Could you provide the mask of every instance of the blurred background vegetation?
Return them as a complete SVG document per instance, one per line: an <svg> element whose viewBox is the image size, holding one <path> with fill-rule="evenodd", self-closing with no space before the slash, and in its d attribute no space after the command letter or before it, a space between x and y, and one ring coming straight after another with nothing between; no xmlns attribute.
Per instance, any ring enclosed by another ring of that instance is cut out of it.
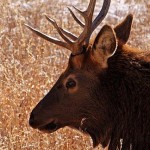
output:
<svg viewBox="0 0 150 150"><path fill-rule="evenodd" d="M30 32L23 24L27 23L54 37L59 37L57 33L44 17L44 13L47 13L50 17L55 18L59 25L78 35L82 30L73 20L66 7L72 4L81 9L85 9L89 1L90 0L77 0L75 1L69 0L4 0L0 4L0 80L0 150L92 150L92 143L90 138L78 132L68 128L61 129L55 133L51 134L44 134L29 127L28 122L29 115L32 109L49 90L53 85L66 66L70 52L67 50L49 43ZM107 16L103 22L95 32L96 34L105 23L109 24L113 26L117 24L124 19L127 14L132 13L134 16L133 26L129 42L129 44L143 49L150 49L150 1L144 0L113 0ZM100 9L102 4L102 0L98 0L94 14L95 16ZM100 146L95 149L101 149Z"/></svg>

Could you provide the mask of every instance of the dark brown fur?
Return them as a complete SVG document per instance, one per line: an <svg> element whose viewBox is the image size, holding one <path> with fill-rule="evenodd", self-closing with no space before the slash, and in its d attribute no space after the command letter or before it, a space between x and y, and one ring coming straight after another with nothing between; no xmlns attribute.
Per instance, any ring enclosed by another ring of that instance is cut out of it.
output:
<svg viewBox="0 0 150 150"><path fill-rule="evenodd" d="M85 53L77 56L70 56L68 66L65 72L60 77L54 86L38 105L32 111L30 119L30 125L43 131L49 132L53 132L62 127L67 126L82 130L84 132L89 134L92 138L94 147L101 143L104 148L109 144L109 150L116 150L117 148L125 150L150 150L150 51L139 50L129 47L126 43L129 38L132 20L132 15L128 15L124 21L113 30L108 25L104 26L96 38L93 45L91 45L87 48Z"/></svg>

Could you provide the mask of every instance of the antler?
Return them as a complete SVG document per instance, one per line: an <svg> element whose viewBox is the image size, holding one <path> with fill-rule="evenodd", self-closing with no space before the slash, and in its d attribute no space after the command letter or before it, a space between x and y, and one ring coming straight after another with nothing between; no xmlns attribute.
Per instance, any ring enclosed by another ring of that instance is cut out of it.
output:
<svg viewBox="0 0 150 150"><path fill-rule="evenodd" d="M61 41L57 39L47 35L34 28L30 26L25 24L28 28L39 36L57 45L64 47L68 49L72 52L73 55L76 55L82 52L82 47L83 45L87 46L92 33L102 21L106 15L108 11L110 4L111 0L104 0L102 8L98 15L94 20L92 23L93 14L96 2L96 0L90 0L90 2L87 9L84 11L82 11L73 6L76 11L84 18L85 22L85 24L77 18L73 12L70 8L68 8L71 14L74 19L80 26L84 28L82 33L81 33L79 37L78 37L75 35L66 30L65 30L58 26L56 22L52 19L45 15L47 20L54 26L64 41Z"/></svg>

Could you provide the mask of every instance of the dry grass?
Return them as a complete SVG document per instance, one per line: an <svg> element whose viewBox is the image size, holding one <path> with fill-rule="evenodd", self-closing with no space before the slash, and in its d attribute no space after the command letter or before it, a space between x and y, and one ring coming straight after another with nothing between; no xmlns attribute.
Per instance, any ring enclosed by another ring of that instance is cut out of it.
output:
<svg viewBox="0 0 150 150"><path fill-rule="evenodd" d="M92 150L92 143L90 138L68 128L61 129L55 133L49 135L40 133L39 131L31 129L28 124L29 113L39 100L47 93L66 66L69 55L68 51L47 42L39 38L33 34L27 29L25 28L24 23L28 23L37 27L44 32L57 37L56 31L53 31L53 27L47 22L43 16L44 12L55 18L60 25L78 34L82 30L78 31L78 25L74 24L66 8L66 5L70 5L71 1L62 0L58 2L58 0L38 0L34 1L30 0L3 0L0 4L0 79L0 150L68 150ZM130 44L145 49L150 49L150 5L143 2L137 5L131 4L119 5L124 0L116 1L118 2L113 2L106 20L102 23L107 23L113 25L117 23L126 16L129 12L133 13L135 17L133 26L132 35L130 38ZM74 2L76 6L83 7L79 4L82 2L85 7L87 0L79 0ZM100 146L95 149L101 149ZM74 26L74 29L71 27Z"/></svg>

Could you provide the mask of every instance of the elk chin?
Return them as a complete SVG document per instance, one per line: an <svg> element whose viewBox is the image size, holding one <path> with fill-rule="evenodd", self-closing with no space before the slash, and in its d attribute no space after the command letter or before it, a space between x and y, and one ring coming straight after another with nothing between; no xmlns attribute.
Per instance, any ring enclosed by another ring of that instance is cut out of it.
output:
<svg viewBox="0 0 150 150"><path fill-rule="evenodd" d="M93 143L93 146L94 148L97 147L100 143L104 149L108 144L109 142L109 138L104 136L101 136L101 135L98 130L93 129L89 129L87 128L85 132L89 134L92 139Z"/></svg>
<svg viewBox="0 0 150 150"><path fill-rule="evenodd" d="M99 126L99 124L96 124L96 122L92 120L86 119L83 120L84 122L85 123L81 122L83 123L82 126L80 126L81 131L86 134L88 134L91 138L93 142L93 146L94 148L100 144L101 144L104 149L109 143L110 137L110 130L109 128L106 129L109 129L108 133L107 130L106 131L105 126L101 125L103 126ZM93 127L93 123L95 123L94 125Z"/></svg>
<svg viewBox="0 0 150 150"><path fill-rule="evenodd" d="M59 129L60 127L60 126L57 122L53 121L49 123L38 128L40 131L47 133L52 133Z"/></svg>

